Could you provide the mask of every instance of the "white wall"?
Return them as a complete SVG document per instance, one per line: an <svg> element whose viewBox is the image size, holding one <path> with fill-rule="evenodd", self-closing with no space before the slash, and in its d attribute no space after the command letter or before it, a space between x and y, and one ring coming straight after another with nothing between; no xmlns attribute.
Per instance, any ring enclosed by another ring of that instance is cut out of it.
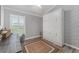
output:
<svg viewBox="0 0 79 59"><path fill-rule="evenodd" d="M41 29L41 24L40 26L42 18L42 17L35 16L22 13L18 12L5 9L4 12L4 26L8 28L10 28L10 20L9 22L10 19L9 18L10 14L22 15L25 16L25 21L26 33L26 38L27 38L40 35Z"/></svg>
<svg viewBox="0 0 79 59"><path fill-rule="evenodd" d="M4 11L3 13L4 10L2 6L0 6L0 31L2 29L4 18Z"/></svg>
<svg viewBox="0 0 79 59"><path fill-rule="evenodd" d="M64 35L65 39L65 43L72 45L79 48L79 5L60 5L56 6L56 10L58 8L62 8L64 11L64 20L65 18L64 23L65 23L64 26L65 24L64 29L65 29L64 32L65 30Z"/></svg>
<svg viewBox="0 0 79 59"><path fill-rule="evenodd" d="M34 16L31 16L27 15L26 18L26 29L27 37L30 37L40 35L41 29L41 22L42 18Z"/></svg>
<svg viewBox="0 0 79 59"><path fill-rule="evenodd" d="M64 34L63 29L63 14L62 9L58 9L54 11L52 11L52 12L47 14L43 16L43 38L48 40L49 41L50 41L58 45L62 46L64 41L64 36L63 32Z"/></svg>
<svg viewBox="0 0 79 59"><path fill-rule="evenodd" d="M0 7L0 26L1 24L1 5Z"/></svg>

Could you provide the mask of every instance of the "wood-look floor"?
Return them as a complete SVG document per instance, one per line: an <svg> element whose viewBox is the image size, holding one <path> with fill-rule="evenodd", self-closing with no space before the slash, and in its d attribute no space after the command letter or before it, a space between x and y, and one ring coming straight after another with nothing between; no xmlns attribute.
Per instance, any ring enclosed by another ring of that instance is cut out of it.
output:
<svg viewBox="0 0 79 59"><path fill-rule="evenodd" d="M22 47L23 47L23 53L27 53L26 52L23 46L31 43L36 42L40 40L41 40L56 48L58 48L52 53L79 53L79 50L72 48L68 46L65 46L61 47L54 44L53 43L41 38L33 38L35 39L30 39L25 41Z"/></svg>
<svg viewBox="0 0 79 59"><path fill-rule="evenodd" d="M77 50L67 46L62 47L58 46L52 43L52 42L47 41L47 40L43 39L40 37L40 38L34 38L34 39L25 40L24 43L21 44L22 45L22 49L21 49L19 41L18 41L19 40L19 36L15 34L12 34L11 36L5 40L1 42L0 42L0 53L16 53L17 51L20 51L18 53L26 53L27 51L26 52L24 46L34 42L40 41L40 40L50 45L53 47L56 48L53 53L79 53L79 50ZM38 47L41 45L43 47L44 46L43 43L42 44L38 44L38 46L36 45ZM47 47L46 47L47 48ZM45 50L45 49L44 49ZM49 49L50 50L50 49ZM22 50L22 51L21 51Z"/></svg>
<svg viewBox="0 0 79 59"><path fill-rule="evenodd" d="M39 40L41 41L34 42L27 45L25 45L25 50L29 53L45 53L52 52L56 49L55 48L51 46L44 42L45 41Z"/></svg>
<svg viewBox="0 0 79 59"><path fill-rule="evenodd" d="M21 47L19 37L17 34L11 34L9 37L0 41L0 53L15 53L21 50Z"/></svg>
<svg viewBox="0 0 79 59"><path fill-rule="evenodd" d="M64 50L62 48L54 44L49 42L49 41L47 41L41 38L29 39L29 40L27 40L24 42L24 49L23 50L24 50L24 52L28 52L28 53L47 53L50 52L50 51L53 53L62 52ZM29 51L27 51L27 47ZM50 48L49 46L51 46ZM48 45L50 45L48 46ZM52 48L51 48L52 47ZM51 51L52 50L52 51Z"/></svg>

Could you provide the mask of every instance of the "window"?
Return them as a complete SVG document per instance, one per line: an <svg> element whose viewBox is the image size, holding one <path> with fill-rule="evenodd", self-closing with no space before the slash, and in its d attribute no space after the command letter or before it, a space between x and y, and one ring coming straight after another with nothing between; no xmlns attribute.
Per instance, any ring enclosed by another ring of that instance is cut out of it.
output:
<svg viewBox="0 0 79 59"><path fill-rule="evenodd" d="M16 15L10 15L10 23L11 29L13 33L18 33L23 34L25 31L25 17L24 16Z"/></svg>

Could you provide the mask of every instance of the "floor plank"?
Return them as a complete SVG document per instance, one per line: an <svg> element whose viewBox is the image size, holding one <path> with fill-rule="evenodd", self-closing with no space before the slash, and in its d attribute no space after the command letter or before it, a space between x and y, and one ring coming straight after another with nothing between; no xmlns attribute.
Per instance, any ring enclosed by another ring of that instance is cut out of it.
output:
<svg viewBox="0 0 79 59"><path fill-rule="evenodd" d="M21 47L19 38L17 34L12 34L11 36L6 39L4 39L4 40L0 42L0 53L15 53L21 50Z"/></svg>

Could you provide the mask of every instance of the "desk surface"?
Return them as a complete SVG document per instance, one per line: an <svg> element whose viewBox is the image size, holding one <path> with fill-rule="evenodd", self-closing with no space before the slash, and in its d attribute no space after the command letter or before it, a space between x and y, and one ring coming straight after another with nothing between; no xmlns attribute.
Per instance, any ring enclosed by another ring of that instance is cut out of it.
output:
<svg viewBox="0 0 79 59"><path fill-rule="evenodd" d="M2 41L0 41L0 53L15 53L21 50L21 46L19 38L20 37L16 34L12 34L9 38L5 39Z"/></svg>

